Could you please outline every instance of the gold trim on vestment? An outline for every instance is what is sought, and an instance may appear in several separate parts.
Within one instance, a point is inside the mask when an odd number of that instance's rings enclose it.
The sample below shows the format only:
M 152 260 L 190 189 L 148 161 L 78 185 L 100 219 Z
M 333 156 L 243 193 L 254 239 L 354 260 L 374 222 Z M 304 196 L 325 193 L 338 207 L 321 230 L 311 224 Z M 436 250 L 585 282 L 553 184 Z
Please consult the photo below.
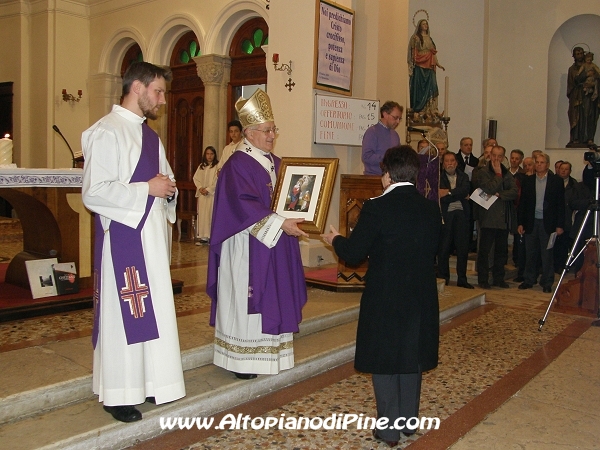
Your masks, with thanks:
M 266 224 L 270 218 L 270 215 L 268 215 L 255 224 L 250 232 L 251 235 L 258 238 L 258 234 L 260 231 Z
M 260 354 L 258 353 L 267 354 L 267 353 L 274 354 L 278 354 L 283 351 L 293 348 L 293 340 L 288 341 L 280 343 L 278 346 L 259 346 L 251 347 L 232 344 L 228 343 L 225 341 L 216 337 L 215 336 L 214 344 L 229 351 L 236 353 L 243 354 Z

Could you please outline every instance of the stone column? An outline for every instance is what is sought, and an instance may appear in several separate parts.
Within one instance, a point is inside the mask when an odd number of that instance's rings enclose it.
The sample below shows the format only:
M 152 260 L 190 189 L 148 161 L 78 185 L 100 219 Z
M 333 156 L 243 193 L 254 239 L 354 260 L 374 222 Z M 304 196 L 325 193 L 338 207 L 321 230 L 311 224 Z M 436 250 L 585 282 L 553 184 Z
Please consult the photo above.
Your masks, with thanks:
M 225 108 L 226 112 L 226 104 L 222 104 L 221 99 L 221 88 L 224 80 L 225 66 L 229 69 L 231 65 L 230 57 L 212 54 L 210 55 L 205 55 L 193 58 L 197 65 L 197 72 L 203 83 L 205 88 L 204 99 L 204 124 L 202 150 L 208 145 L 219 146 L 222 139 L 222 131 L 225 126 L 221 121 L 221 111 Z
M 228 140 L 228 129 L 226 132 L 226 125 L 228 121 L 227 110 L 228 112 L 228 86 L 230 81 L 231 69 L 231 58 L 227 57 L 223 64 L 224 69 L 222 82 L 220 92 L 220 102 L 221 108 L 219 112 L 219 119 L 221 130 L 219 133 L 219 143 L 218 152 L 220 153 L 222 148 L 224 148 Z

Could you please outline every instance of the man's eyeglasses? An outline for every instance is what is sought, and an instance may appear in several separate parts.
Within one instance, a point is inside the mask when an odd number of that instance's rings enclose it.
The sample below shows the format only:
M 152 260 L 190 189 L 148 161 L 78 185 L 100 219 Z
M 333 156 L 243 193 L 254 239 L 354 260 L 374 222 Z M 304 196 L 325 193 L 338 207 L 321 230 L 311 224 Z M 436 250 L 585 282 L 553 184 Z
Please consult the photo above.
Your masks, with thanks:
M 399 121 L 403 118 L 400 116 L 395 116 L 391 114 L 388 113 L 389 117 L 390 116 L 397 121 Z
M 256 131 L 259 131 L 265 134 L 266 135 L 270 135 L 268 134 L 272 133 L 275 135 L 277 135 L 279 130 L 277 127 L 272 127 L 274 128 L 270 128 L 262 130 L 260 129 L 256 129 Z

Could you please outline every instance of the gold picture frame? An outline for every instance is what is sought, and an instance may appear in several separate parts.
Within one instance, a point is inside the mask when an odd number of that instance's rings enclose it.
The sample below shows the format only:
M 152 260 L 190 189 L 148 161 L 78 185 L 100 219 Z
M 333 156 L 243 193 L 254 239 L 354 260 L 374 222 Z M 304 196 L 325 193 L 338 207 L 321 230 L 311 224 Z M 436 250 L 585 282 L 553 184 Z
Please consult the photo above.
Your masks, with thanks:
M 327 216 L 339 160 L 335 158 L 316 158 L 284 157 L 281 161 L 276 185 L 272 201 L 272 208 L 275 213 L 287 218 L 302 218 L 306 220 L 298 225 L 304 231 L 308 233 L 323 233 Z

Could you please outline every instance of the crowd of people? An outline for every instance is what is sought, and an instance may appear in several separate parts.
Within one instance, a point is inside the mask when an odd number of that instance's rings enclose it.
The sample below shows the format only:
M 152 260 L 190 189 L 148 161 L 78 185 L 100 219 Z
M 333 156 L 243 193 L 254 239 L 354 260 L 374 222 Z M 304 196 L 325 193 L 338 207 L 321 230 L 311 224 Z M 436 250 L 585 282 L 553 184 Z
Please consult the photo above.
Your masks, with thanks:
M 549 155 L 535 149 L 528 157 L 519 148 L 508 152 L 493 138 L 483 139 L 480 156 L 473 153 L 473 138 L 463 137 L 456 152 L 448 152 L 448 142 L 436 142 L 437 153 L 426 138 L 418 141 L 416 151 L 421 154 L 438 155 L 440 163 L 439 197 L 443 223 L 437 259 L 437 276 L 448 284 L 450 279 L 449 259 L 452 254 L 456 255 L 457 286 L 469 289 L 475 288 L 466 280 L 468 253 L 477 253 L 478 287 L 486 289 L 494 287 L 508 288 L 505 267 L 508 262 L 509 235 L 512 235 L 512 261 L 519 271 L 513 281 L 519 282 L 519 289 L 528 289 L 539 283 L 544 292 L 551 292 L 555 273 L 561 273 L 567 262 L 567 258 L 594 190 L 592 173 L 588 164 L 584 170 L 583 181 L 578 182 L 571 176 L 572 166 L 568 161 L 556 161 L 551 171 Z M 386 101 L 380 109 L 380 122 L 366 131 L 363 141 L 362 158 L 366 175 L 380 175 L 378 164 L 387 149 L 401 144 L 395 130 L 402 118 L 403 107 L 392 101 Z M 582 257 L 572 262 L 571 270 L 576 271 L 581 267 Z M 591 230 L 584 230 L 583 239 L 590 236 Z
M 539 283 L 544 292 L 551 293 L 555 274 L 564 271 L 568 256 L 593 193 L 593 174 L 590 166 L 586 165 L 581 183 L 571 176 L 572 166 L 568 161 L 557 160 L 552 171 L 549 156 L 540 150 L 534 150 L 529 158 L 518 148 L 509 153 L 493 139 L 483 140 L 481 156 L 477 157 L 472 154 L 473 140 L 467 136 L 460 140 L 460 149 L 457 153 L 445 152 L 440 158 L 441 169 L 439 195 L 444 220 L 440 250 L 438 254 L 438 276 L 449 282 L 448 258 L 453 249 L 457 257 L 457 286 L 475 288 L 465 280 L 467 252 L 477 252 L 478 287 L 486 289 L 510 287 L 505 278 L 505 267 L 508 262 L 508 249 L 509 235 L 513 236 L 512 260 L 518 271 L 516 281 L 519 289 L 529 289 Z M 573 262 L 571 270 L 576 271 L 581 267 L 582 257 Z M 586 229 L 582 235 L 584 239 L 592 234 Z

